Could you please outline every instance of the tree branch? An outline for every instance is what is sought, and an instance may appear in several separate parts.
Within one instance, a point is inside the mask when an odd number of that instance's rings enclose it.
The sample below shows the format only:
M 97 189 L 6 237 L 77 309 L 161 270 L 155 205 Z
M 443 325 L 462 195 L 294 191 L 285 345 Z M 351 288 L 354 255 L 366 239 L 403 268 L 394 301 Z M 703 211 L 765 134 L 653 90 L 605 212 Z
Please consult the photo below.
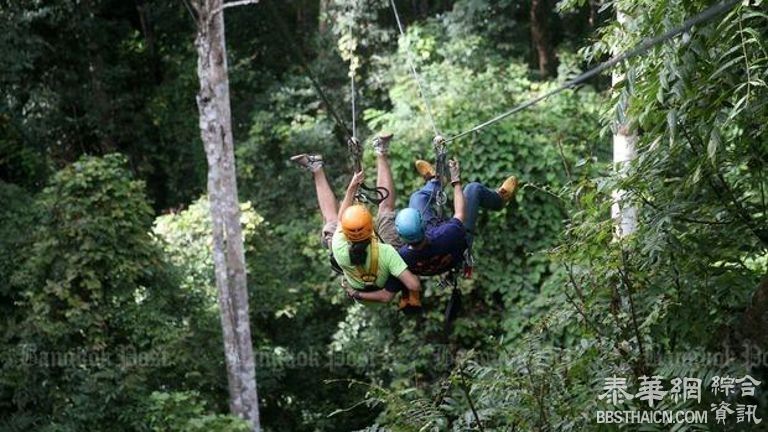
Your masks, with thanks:
M 223 10 L 228 8 L 240 6 L 253 4 L 257 4 L 260 0 L 238 0 L 230 2 L 224 3 L 223 2 L 222 6 L 214 10 L 211 15 L 215 15 Z
M 636 338 L 637 338 L 638 346 L 640 357 L 640 362 L 639 366 L 641 371 L 644 371 L 646 366 L 646 361 L 642 339 L 637 320 L 637 315 L 632 294 L 632 283 L 629 277 L 629 271 L 625 253 L 623 246 L 622 246 L 620 251 L 621 261 L 622 263 L 620 268 L 617 268 L 622 282 L 626 289 L 630 308 L 631 319 Z
M 465 395 L 469 404 L 471 411 L 472 412 L 478 427 L 479 431 L 485 431 L 479 415 L 477 411 L 473 400 L 469 392 L 470 388 L 466 381 L 466 374 L 465 374 L 462 366 L 460 364 L 459 369 L 459 375 L 462 382 L 460 387 Z
M 583 291 L 576 281 L 574 276 L 572 267 L 567 264 L 564 264 L 568 272 L 569 280 L 580 300 L 581 304 L 577 303 L 575 299 L 569 295 L 567 291 L 564 291 L 566 298 L 577 311 L 588 326 L 592 328 L 596 335 L 599 343 L 602 343 L 602 333 L 599 329 L 587 316 L 584 307 L 586 305 L 585 300 L 583 295 Z
M 764 245 L 768 245 L 768 234 L 766 234 L 764 229 L 757 227 L 752 217 L 737 198 L 735 194 L 718 169 L 705 163 L 704 165 L 710 171 L 718 181 L 718 185 L 711 177 L 707 180 L 713 190 L 723 202 L 727 208 L 732 208 L 738 218 L 740 218 L 747 227 Z M 704 147 L 703 143 L 699 140 L 695 141 L 683 123 L 679 123 L 682 131 L 685 136 L 689 146 L 697 155 L 701 155 Z M 694 146 L 695 142 L 699 145 L 696 149 Z
M 681 221 L 695 224 L 712 225 L 728 225 L 734 223 L 734 221 L 718 221 L 704 220 L 686 217 L 678 214 L 672 214 L 672 217 Z M 650 207 L 657 212 L 661 212 L 660 208 L 649 201 L 645 196 L 640 193 L 636 194 L 641 200 L 646 205 Z

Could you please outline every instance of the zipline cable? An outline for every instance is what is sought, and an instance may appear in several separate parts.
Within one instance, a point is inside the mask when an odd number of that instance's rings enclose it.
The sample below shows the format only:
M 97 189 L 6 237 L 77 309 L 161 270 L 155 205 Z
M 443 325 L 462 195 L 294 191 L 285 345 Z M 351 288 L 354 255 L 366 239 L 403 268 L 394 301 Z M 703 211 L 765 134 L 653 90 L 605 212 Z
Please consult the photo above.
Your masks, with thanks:
M 652 47 L 668 40 L 690 29 L 695 25 L 709 20 L 723 13 L 728 11 L 741 2 L 741 0 L 729 0 L 714 6 L 687 20 L 681 25 L 658 36 L 644 40 L 631 50 L 600 64 L 594 68 L 583 73 L 555 89 L 536 97 L 513 108 L 485 122 L 465 131 L 445 139 L 448 143 L 496 123 L 518 112 L 528 108 L 547 98 L 570 88 L 574 87 L 606 70 L 614 67 L 619 63 L 643 53 Z
M 406 43 L 406 56 L 408 64 L 419 89 L 420 95 L 425 105 L 428 116 L 435 136 L 440 135 L 433 115 L 429 97 L 422 83 L 422 80 L 415 67 L 410 48 L 407 42 L 405 32 L 394 0 L 390 0 L 391 7 L 396 20 L 400 35 Z

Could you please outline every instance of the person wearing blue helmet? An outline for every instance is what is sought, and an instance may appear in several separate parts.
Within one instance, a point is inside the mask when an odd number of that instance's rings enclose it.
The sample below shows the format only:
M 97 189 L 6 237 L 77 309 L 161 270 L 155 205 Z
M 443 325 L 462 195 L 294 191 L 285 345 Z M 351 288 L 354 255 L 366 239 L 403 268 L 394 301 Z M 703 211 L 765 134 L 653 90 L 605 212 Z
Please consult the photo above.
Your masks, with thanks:
M 508 177 L 496 191 L 476 182 L 472 182 L 462 189 L 459 162 L 454 160 L 449 160 L 450 184 L 453 190 L 454 204 L 454 214 L 449 220 L 440 220 L 432 205 L 436 203 L 441 183 L 436 178 L 434 168 L 427 161 L 417 160 L 416 169 L 425 180 L 425 185 L 411 195 L 408 208 L 401 210 L 397 215 L 395 221 L 396 230 L 405 244 L 398 251 L 412 272 L 417 275 L 430 276 L 442 274 L 460 266 L 464 258 L 464 252 L 472 243 L 477 218 L 480 208 L 496 211 L 501 210 L 514 196 L 518 187 L 518 179 L 513 176 Z

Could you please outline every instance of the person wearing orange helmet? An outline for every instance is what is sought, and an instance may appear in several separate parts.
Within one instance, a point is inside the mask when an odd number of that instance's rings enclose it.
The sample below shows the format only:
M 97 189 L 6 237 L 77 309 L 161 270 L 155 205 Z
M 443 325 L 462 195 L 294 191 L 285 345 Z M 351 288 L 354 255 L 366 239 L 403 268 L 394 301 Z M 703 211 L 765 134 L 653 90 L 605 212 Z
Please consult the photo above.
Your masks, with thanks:
M 379 203 L 376 221 L 365 206 L 353 203 L 359 187 L 364 182 L 364 172 L 354 174 L 337 213 L 336 209 L 336 199 L 323 170 L 324 161 L 320 155 L 302 154 L 291 157 L 292 161 L 313 173 L 319 206 L 324 220 L 321 238 L 324 247 L 331 249 L 331 266 L 344 274 L 344 284 L 349 296 L 357 300 L 377 302 L 389 302 L 397 292 L 403 293 L 399 308 L 409 311 L 420 308 L 420 281 L 407 267 L 395 248 L 403 245 L 394 226 L 395 212 L 395 196 L 391 170 L 386 156 L 391 135 L 384 134 L 374 139 L 373 147 L 377 157 L 377 187 L 386 188 L 390 193 Z

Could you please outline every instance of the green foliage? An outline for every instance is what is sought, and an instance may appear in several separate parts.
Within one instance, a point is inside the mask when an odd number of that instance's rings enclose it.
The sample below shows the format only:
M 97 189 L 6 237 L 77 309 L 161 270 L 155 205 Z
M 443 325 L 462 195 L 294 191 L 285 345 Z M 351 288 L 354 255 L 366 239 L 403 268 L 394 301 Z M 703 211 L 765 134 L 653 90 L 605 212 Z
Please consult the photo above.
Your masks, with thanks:
M 379 422 L 398 430 L 478 430 L 467 393 L 486 430 L 594 430 L 593 411 L 605 408 L 596 398 L 605 377 L 620 376 L 635 384 L 641 375 L 659 374 L 666 377 L 700 377 L 706 385 L 713 375 L 764 374 L 743 359 L 745 344 L 760 343 L 748 338 L 746 315 L 766 273 L 764 170 L 766 155 L 764 117 L 766 58 L 766 16 L 741 6 L 725 17 L 630 63 L 605 122 L 604 132 L 627 106 L 631 130 L 641 131 L 636 144 L 640 155 L 627 170 L 610 174 L 605 145 L 586 145 L 591 125 L 571 120 L 588 105 L 569 94 L 523 113 L 450 148 L 472 170 L 495 176 L 507 166 L 521 166 L 528 185 L 519 196 L 514 219 L 505 218 L 514 235 L 506 238 L 500 215 L 491 214 L 481 232 L 494 232 L 492 243 L 481 234 L 479 278 L 472 284 L 471 328 L 463 328 L 460 319 L 453 336 L 460 347 L 478 347 L 479 358 L 450 364 L 450 372 L 432 363 L 432 389 L 423 385 L 424 375 L 418 375 L 418 350 L 411 348 L 407 370 L 413 381 L 393 380 L 366 402 L 386 405 Z M 517 72 L 517 79 L 493 80 L 491 76 L 516 77 L 512 67 L 483 70 L 460 69 L 461 63 L 430 47 L 446 44 L 422 44 L 421 69 L 433 97 L 438 126 L 452 132 L 487 116 L 493 107 L 514 105 L 507 94 L 527 100 L 525 73 Z M 396 179 L 407 178 L 414 156 L 429 156 L 429 126 L 415 87 L 401 71 L 404 85 L 392 87 L 393 110 L 367 113 L 373 127 L 388 127 L 408 137 L 407 148 L 395 147 Z M 654 35 L 704 7 L 697 3 L 616 4 L 631 15 L 632 39 L 612 26 L 603 31 L 605 38 L 585 54 L 605 53 L 606 48 L 625 49 L 643 37 Z M 639 231 L 618 242 L 614 237 L 610 209 L 615 189 L 621 189 L 640 213 Z M 479 344 L 477 334 L 499 334 L 500 328 L 507 332 L 502 342 Z M 665 406 L 660 409 L 701 409 L 719 401 L 707 395 L 701 405 Z M 465 111 L 452 93 L 473 95 L 472 112 Z M 714 353 L 724 358 L 729 351 L 733 357 L 724 363 L 712 362 Z M 551 137 L 562 136 L 563 159 Z M 499 325 L 483 326 L 485 317 L 498 317 Z M 376 344 L 376 339 L 368 335 L 362 344 Z M 549 143 L 534 133 L 549 132 Z M 503 305 L 505 313 L 494 314 L 494 308 Z M 421 331 L 429 328 L 429 321 L 420 322 Z M 398 343 L 409 344 L 408 337 L 399 337 Z M 409 37 L 424 38 L 414 29 Z M 766 396 L 757 397 L 759 408 Z M 627 409 L 643 409 L 637 403 Z
M 466 369 L 475 403 L 486 428 L 533 430 L 598 430 L 591 417 L 594 410 L 606 408 L 595 398 L 606 376 L 627 377 L 632 384 L 642 375 L 701 378 L 706 386 L 713 375 L 764 376 L 764 368 L 744 360 L 745 350 L 763 347 L 759 339 L 750 339 L 748 313 L 764 290 L 766 249 L 765 158 L 765 119 L 766 77 L 766 15 L 741 5 L 724 17 L 629 63 L 622 83 L 604 120 L 606 133 L 616 119 L 630 118 L 630 131 L 636 131 L 639 156 L 627 169 L 608 174 L 606 162 L 586 162 L 583 173 L 572 177 L 559 193 L 569 217 L 561 244 L 551 251 L 554 273 L 530 299 L 528 308 L 536 324 L 524 339 L 504 341 L 497 361 L 475 361 L 465 368 L 459 363 L 452 374 Z M 603 30 L 604 39 L 584 52 L 588 55 L 627 48 L 640 39 L 659 33 L 707 6 L 699 2 L 614 2 L 613 6 L 629 13 L 632 38 L 617 23 Z M 608 217 L 616 189 L 625 190 L 626 204 L 637 207 L 640 217 L 637 232 L 620 240 L 613 237 L 614 222 Z M 438 415 L 420 422 L 425 428 L 449 418 L 460 424 L 463 415 L 442 409 L 439 402 L 431 402 Z M 659 409 L 702 409 L 720 401 L 708 394 L 700 405 L 664 406 Z M 765 394 L 750 402 L 764 408 Z M 681 426 L 680 430 L 697 430 L 697 425 Z M 625 409 L 642 409 L 641 405 L 630 403 Z M 400 425 L 399 417 L 391 416 L 393 424 Z
M 443 310 L 451 293 L 431 282 L 427 285 L 424 301 L 427 313 L 416 323 L 390 310 L 353 307 L 335 335 L 333 349 L 362 358 L 360 368 L 379 390 L 367 405 L 385 408 L 378 421 L 397 430 L 464 430 L 472 427 L 472 415 L 460 384 L 445 391 L 446 380 L 457 382 L 454 359 L 460 349 L 476 348 L 481 354 L 499 349 L 495 337 L 505 335 L 514 347 L 522 335 L 532 330 L 531 319 L 556 307 L 550 297 L 556 294 L 559 277 L 545 251 L 557 243 L 566 213 L 564 205 L 557 193 L 569 180 L 594 172 L 594 165 L 577 161 L 605 155 L 600 146 L 590 144 L 597 133 L 599 96 L 588 89 L 575 93 L 563 94 L 470 137 L 450 144 L 449 155 L 461 160 L 465 181 L 480 181 L 494 187 L 510 174 L 515 174 L 526 184 L 514 203 L 501 212 L 481 216 L 475 250 L 477 264 L 475 280 L 463 283 L 464 311 L 450 336 L 443 334 Z M 556 83 L 535 83 L 529 80 L 527 69 L 518 63 L 485 56 L 488 43 L 479 37 L 453 38 L 448 27 L 434 21 L 422 27 L 411 26 L 406 43 L 414 48 L 439 129 L 448 135 L 467 129 L 506 108 L 552 88 Z M 432 159 L 431 141 L 432 133 L 425 108 L 405 62 L 404 44 L 399 52 L 380 61 L 379 67 L 389 72 L 391 110 L 368 110 L 365 115 L 371 130 L 390 130 L 396 134 L 390 153 L 399 207 L 406 204 L 407 192 L 421 186 L 412 164 L 416 158 Z M 514 424 L 501 414 L 506 406 L 495 404 L 497 392 L 483 400 L 485 416 L 495 409 L 499 416 L 498 426 Z M 536 414 L 536 404 L 520 405 L 520 412 L 530 409 Z M 366 159 L 367 166 L 373 166 L 373 159 Z
M 475 247 L 475 279 L 461 282 L 464 309 L 447 335 L 443 311 L 451 293 L 430 280 L 425 283 L 425 315 L 405 318 L 391 305 L 374 309 L 347 302 L 316 235 L 321 225 L 311 175 L 288 165 L 287 158 L 301 152 L 323 153 L 331 184 L 341 189 L 348 180 L 347 152 L 342 135 L 264 5 L 226 9 L 239 186 L 245 239 L 252 329 L 263 423 L 268 431 L 366 430 L 370 431 L 479 430 L 478 416 L 485 430 L 596 430 L 591 413 L 605 407 L 596 398 L 605 377 L 674 376 L 752 375 L 764 381 L 766 372 L 736 359 L 725 364 L 705 361 L 716 354 L 743 355 L 744 343 L 766 343 L 759 327 L 768 272 L 766 202 L 766 82 L 768 18 L 761 9 L 742 6 L 619 67 L 626 77 L 607 100 L 591 87 L 562 93 L 449 146 L 449 155 L 461 160 L 465 180 L 495 186 L 509 174 L 518 175 L 524 185 L 506 210 L 481 215 Z M 205 163 L 196 122 L 193 23 L 183 3 L 96 1 L 4 2 L 0 8 L 0 253 L 0 429 L 56 431 L 106 430 L 187 431 L 245 430 L 242 422 L 229 416 L 225 368 L 212 267 L 209 210 L 204 196 Z M 709 5 L 701 0 L 613 1 L 600 5 L 580 0 L 561 2 L 552 39 L 559 44 L 560 81 L 538 82 L 530 69 L 529 2 L 475 0 L 398 2 L 408 35 L 399 39 L 387 1 L 271 2 L 288 24 L 335 108 L 349 125 L 349 68 L 358 83 L 359 139 L 385 129 L 395 133 L 391 154 L 399 208 L 421 183 L 412 168 L 414 158 L 432 159 L 432 127 L 405 58 L 410 49 L 429 96 L 438 129 L 448 137 L 552 88 L 592 63 L 670 28 Z M 617 118 L 638 134 L 639 158 L 619 172 L 611 171 L 609 136 Z M 617 241 L 610 212 L 615 189 L 640 211 L 638 232 Z M 591 25 L 608 20 L 579 56 L 566 50 L 591 30 L 584 22 L 591 11 Z M 616 9 L 628 12 L 628 24 L 612 22 Z M 172 208 L 156 219 L 147 195 L 157 209 Z M 761 408 L 768 404 L 764 392 L 755 399 Z M 718 401 L 707 395 L 698 409 Z
M 11 289 L 10 278 L 13 272 L 23 260 L 22 252 L 27 245 L 29 239 L 24 235 L 26 230 L 35 224 L 37 213 L 32 199 L 24 190 L 14 185 L 0 182 L 0 202 L 4 203 L 0 211 L 0 294 L 5 301 L 1 302 L 3 306 L 12 306 L 14 300 L 19 298 L 16 292 Z M 12 313 L 12 307 L 8 307 L 3 316 L 10 317 Z
M 148 399 L 145 423 L 141 428 L 154 432 L 246 432 L 250 430 L 247 423 L 243 420 L 232 416 L 206 414 L 204 405 L 200 400 L 199 395 L 193 392 L 177 392 L 173 393 L 153 392 Z
M 281 231 L 268 225 L 249 203 L 242 203 L 241 213 L 249 277 L 250 310 L 263 421 L 277 430 L 299 430 L 303 428 L 326 428 L 341 425 L 351 428 L 363 426 L 368 417 L 329 420 L 325 416 L 339 404 L 352 404 L 361 394 L 357 391 L 338 393 L 342 385 L 324 385 L 324 379 L 348 376 L 344 363 L 335 364 L 327 351 L 326 343 L 335 329 L 340 310 L 319 296 L 319 291 L 328 295 L 328 271 L 326 261 L 312 263 L 309 258 L 319 258 L 316 250 L 285 248 L 285 244 L 315 243 L 318 239 L 315 229 L 310 236 L 295 229 Z M 188 319 L 189 332 L 176 342 L 174 351 L 180 363 L 186 365 L 184 388 L 197 388 L 215 398 L 222 411 L 225 400 L 221 335 L 213 272 L 211 228 L 208 200 L 204 196 L 184 211 L 159 217 L 156 221 L 154 231 L 161 239 L 164 251 L 182 276 L 180 287 L 183 296 L 190 301 L 197 298 L 197 313 Z M 324 270 L 313 270 L 313 264 Z
M 25 302 L 34 312 L 29 323 L 39 334 L 81 341 L 86 339 L 96 347 L 104 343 L 106 336 L 104 323 L 112 320 L 120 309 L 135 301 L 136 290 L 146 286 L 162 263 L 146 231 L 152 217 L 152 212 L 143 194 L 143 183 L 131 179 L 124 167 L 125 159 L 115 154 L 101 159 L 85 158 L 55 176 L 52 183 L 40 196 L 43 215 L 28 257 L 14 277 L 14 283 L 25 288 Z M 92 307 L 105 307 L 104 314 L 89 313 Z
M 187 364 L 180 363 L 187 348 L 181 343 L 189 332 L 189 317 L 199 313 L 194 297 L 184 295 L 174 288 L 178 284 L 174 273 L 149 232 L 153 212 L 146 199 L 143 183 L 134 179 L 126 167 L 126 159 L 118 154 L 101 158 L 86 157 L 56 174 L 51 183 L 29 207 L 39 208 L 40 215 L 26 245 L 15 259 L 18 265 L 12 273 L 9 293 L 15 302 L 14 319 L 7 322 L 2 337 L 4 359 L 0 387 L 4 430 L 100 430 L 107 425 L 114 430 L 134 430 L 137 408 L 152 390 L 161 386 L 171 390 L 175 385 L 195 387 L 194 368 L 184 380 Z M 25 209 L 9 207 L 8 215 L 17 210 L 21 222 Z

